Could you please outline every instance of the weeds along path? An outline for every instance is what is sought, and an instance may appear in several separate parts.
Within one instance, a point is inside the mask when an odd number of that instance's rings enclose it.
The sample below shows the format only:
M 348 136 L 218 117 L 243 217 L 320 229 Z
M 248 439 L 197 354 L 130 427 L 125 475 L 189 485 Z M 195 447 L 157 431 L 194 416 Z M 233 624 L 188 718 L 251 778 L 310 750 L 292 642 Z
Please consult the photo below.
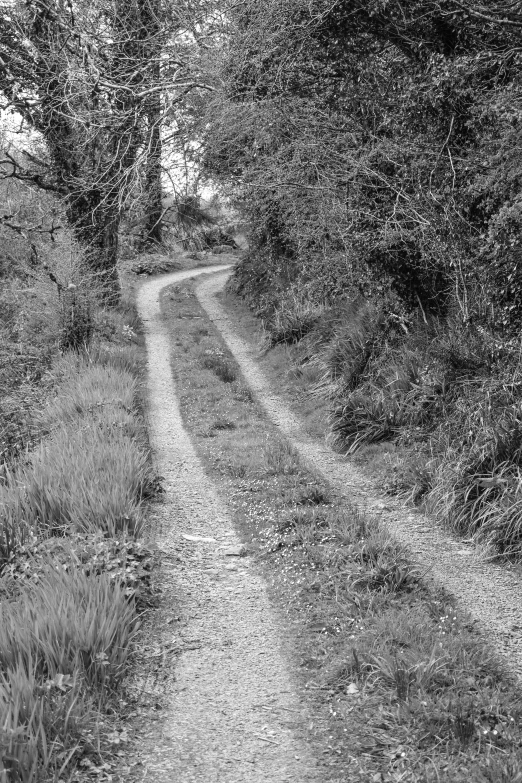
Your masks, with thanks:
M 510 669 L 522 680 L 522 579 L 511 566 L 485 563 L 480 560 L 471 546 L 448 535 L 426 517 L 407 509 L 394 499 L 379 495 L 378 489 L 351 464 L 305 434 L 299 421 L 282 399 L 275 393 L 256 363 L 256 351 L 238 335 L 233 322 L 215 297 L 222 290 L 229 272 L 210 277 L 199 284 L 196 291 L 199 301 L 220 332 L 239 365 L 245 379 L 271 419 L 289 439 L 301 457 L 310 468 L 321 475 L 345 497 L 347 501 L 364 511 L 381 519 L 383 524 L 393 537 L 408 549 L 412 557 L 426 573 L 425 578 L 430 578 L 457 597 L 462 608 L 469 613 L 493 645 L 506 660 Z
M 182 422 L 170 365 L 169 335 L 160 315 L 159 298 L 162 288 L 200 274 L 224 269 L 223 265 L 169 274 L 145 283 L 139 291 L 138 306 L 145 329 L 148 358 L 149 424 L 156 465 L 164 479 L 165 495 L 159 512 L 162 531 L 158 542 L 165 554 L 164 594 L 173 596 L 173 609 L 182 621 L 169 631 L 179 644 L 175 677 L 166 683 L 167 713 L 144 741 L 140 753 L 144 779 L 160 783 L 311 783 L 317 779 L 315 762 L 300 734 L 302 716 L 280 649 L 282 631 L 268 601 L 263 581 L 254 569 L 249 557 L 229 557 L 241 545 L 228 516 L 199 460 Z

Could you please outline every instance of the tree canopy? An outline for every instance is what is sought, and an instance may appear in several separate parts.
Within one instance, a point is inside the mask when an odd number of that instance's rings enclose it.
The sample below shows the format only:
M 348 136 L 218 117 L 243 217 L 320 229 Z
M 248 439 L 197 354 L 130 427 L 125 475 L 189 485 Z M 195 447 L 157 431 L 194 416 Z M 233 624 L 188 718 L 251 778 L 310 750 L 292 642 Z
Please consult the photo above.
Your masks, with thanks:
M 209 12 L 209 5 L 198 2 L 165 3 L 161 0 L 102 0 L 67 2 L 60 0 L 19 0 L 0 7 L 0 85 L 4 110 L 17 113 L 44 141 L 42 158 L 29 149 L 17 157 L 5 151 L 1 166 L 3 176 L 18 178 L 59 195 L 64 200 L 67 218 L 92 268 L 117 288 L 118 230 L 123 213 L 145 190 L 145 240 L 160 240 L 162 143 L 166 129 L 189 92 L 207 87 L 201 70 L 197 32 Z
M 407 309 L 420 305 L 426 311 L 442 312 L 457 305 L 463 318 L 490 317 L 507 329 L 516 328 L 522 313 L 520 251 L 520 155 L 521 86 L 520 81 L 522 15 L 517 2 L 481 3 L 464 0 L 344 0 L 339 2 L 270 1 L 262 4 L 250 2 L 232 8 L 233 31 L 224 72 L 224 91 L 212 108 L 206 166 L 210 173 L 233 189 L 252 226 L 253 249 L 264 262 L 255 264 L 251 274 L 308 281 L 315 296 L 391 291 Z

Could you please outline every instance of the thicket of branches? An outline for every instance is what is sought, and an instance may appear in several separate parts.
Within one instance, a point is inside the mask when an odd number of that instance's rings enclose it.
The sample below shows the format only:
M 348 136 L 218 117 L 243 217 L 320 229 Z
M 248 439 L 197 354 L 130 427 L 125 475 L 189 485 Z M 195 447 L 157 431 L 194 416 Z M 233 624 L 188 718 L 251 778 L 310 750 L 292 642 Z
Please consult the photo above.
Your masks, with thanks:
M 0 7 L 0 88 L 4 117 L 12 112 L 41 138 L 40 155 L 31 144 L 17 155 L 6 149 L 0 166 L 3 177 L 14 177 L 58 195 L 63 200 L 67 222 L 73 229 L 92 270 L 100 273 L 115 291 L 117 284 L 118 229 L 126 210 L 140 201 L 144 215 L 142 244 L 161 240 L 161 176 L 163 143 L 175 134 L 177 112 L 190 92 L 209 88 L 202 77 L 201 56 L 205 42 L 198 42 L 204 21 L 213 10 L 204 2 L 165 3 L 161 0 L 102 0 L 67 2 L 56 0 L 19 0 Z
M 314 297 L 353 295 L 354 288 L 369 296 L 391 290 L 403 306 L 441 313 L 456 305 L 463 319 L 485 318 L 508 330 L 517 328 L 522 315 L 521 216 L 520 182 L 522 18 L 518 2 L 481 3 L 473 0 L 328 0 L 269 2 L 260 5 L 251 1 L 232 8 L 233 32 L 224 73 L 224 102 L 213 107 L 207 166 L 210 172 L 235 187 L 236 197 L 252 223 L 252 260 L 247 276 L 264 276 L 272 281 L 299 278 Z

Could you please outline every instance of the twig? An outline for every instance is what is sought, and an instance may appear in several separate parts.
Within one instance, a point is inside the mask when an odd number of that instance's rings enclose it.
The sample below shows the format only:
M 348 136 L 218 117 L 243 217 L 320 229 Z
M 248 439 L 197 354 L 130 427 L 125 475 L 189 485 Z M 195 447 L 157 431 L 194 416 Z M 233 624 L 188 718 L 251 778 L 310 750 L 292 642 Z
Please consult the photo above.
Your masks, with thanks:
M 416 295 L 420 309 L 422 313 L 423 319 L 425 324 L 428 325 L 428 323 L 425 312 L 420 299 L 418 292 L 416 290 Z
M 266 738 L 261 735 L 255 734 L 254 736 L 266 742 L 277 745 L 280 745 L 280 743 L 274 740 Z

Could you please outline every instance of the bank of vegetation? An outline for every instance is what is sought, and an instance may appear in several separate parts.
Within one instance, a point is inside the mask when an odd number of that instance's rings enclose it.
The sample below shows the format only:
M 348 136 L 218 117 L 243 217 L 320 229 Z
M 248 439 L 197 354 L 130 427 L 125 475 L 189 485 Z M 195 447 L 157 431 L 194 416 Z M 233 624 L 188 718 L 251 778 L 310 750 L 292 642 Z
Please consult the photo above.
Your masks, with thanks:
M 0 303 L 0 778 L 7 783 L 70 779 L 76 770 L 109 770 L 120 742 L 115 710 L 123 696 L 122 687 L 143 608 L 148 604 L 152 551 L 142 538 L 144 501 L 155 490 L 145 430 L 141 415 L 140 379 L 144 350 L 134 309 L 123 301 L 107 310 L 99 280 L 88 269 L 69 232 L 63 231 L 56 238 L 38 242 L 39 264 L 31 264 L 27 238 L 3 238 Z M 13 201 L 27 196 L 16 184 L 3 193 Z M 47 206 L 41 197 L 31 205 L 35 212 Z M 28 211 L 31 204 L 30 194 L 24 204 Z
M 330 440 L 340 451 L 373 456 L 371 444 L 383 444 L 375 469 L 389 489 L 427 507 L 460 534 L 475 537 L 492 551 L 520 559 L 522 551 L 522 385 L 520 328 L 522 315 L 521 172 L 520 156 L 522 96 L 520 75 L 522 15 L 517 5 L 503 0 L 482 4 L 477 0 L 345 1 L 279 2 L 233 6 L 233 33 L 222 72 L 223 91 L 212 110 L 206 167 L 229 190 L 251 226 L 249 254 L 238 267 L 232 285 L 262 319 L 269 345 L 293 344 L 295 363 L 313 379 L 313 391 L 328 400 Z

